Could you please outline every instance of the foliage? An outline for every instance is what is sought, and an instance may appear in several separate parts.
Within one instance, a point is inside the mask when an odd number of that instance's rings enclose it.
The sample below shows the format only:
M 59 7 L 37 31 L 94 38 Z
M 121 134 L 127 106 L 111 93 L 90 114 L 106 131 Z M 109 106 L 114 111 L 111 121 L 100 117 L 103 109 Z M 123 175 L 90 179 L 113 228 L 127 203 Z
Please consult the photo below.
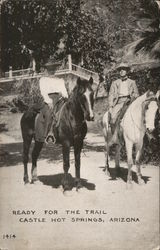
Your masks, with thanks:
M 102 73 L 103 69 L 116 60 L 116 51 L 137 38 L 137 19 L 136 15 L 141 0 L 130 1 L 118 0 L 91 0 L 86 1 L 78 0 L 37 0 L 31 1 L 23 0 L 6 0 L 2 6 L 2 25 L 3 37 L 2 56 L 4 59 L 2 63 L 4 71 L 8 70 L 9 65 L 13 65 L 13 69 L 26 68 L 29 64 L 30 58 L 29 49 L 32 50 L 37 63 L 37 71 L 40 67 L 40 65 L 47 61 L 50 56 L 55 60 L 61 60 L 65 59 L 67 54 L 71 52 L 74 63 L 79 63 L 83 60 L 83 66 L 89 69 Z
M 141 0 L 141 6 L 139 16 L 143 22 L 145 18 L 148 22 L 149 23 L 146 29 L 144 29 L 141 35 L 142 37 L 141 41 L 138 43 L 135 49 L 135 53 L 136 52 L 142 49 L 151 53 L 156 58 L 160 58 L 160 6 L 158 5 L 156 1 L 152 0 Z M 159 49 L 156 49 L 157 46 Z
M 133 0 L 135 1 L 130 0 L 126 1 L 122 0 L 115 0 L 117 1 L 111 0 L 88 0 L 85 5 L 85 8 L 90 9 L 92 9 L 99 14 L 101 21 L 102 26 L 104 27 L 104 31 L 103 36 L 104 36 L 107 43 L 111 44 L 113 49 L 119 49 L 123 47 L 127 44 L 133 41 L 137 36 L 137 19 L 136 14 L 139 7 L 139 4 L 140 0 Z
M 113 53 L 112 47 L 110 43 L 105 41 L 104 37 L 103 36 L 104 31 L 104 27 L 102 26 L 101 21 L 97 13 L 89 13 L 89 12 L 84 15 L 80 25 L 81 27 L 80 35 L 80 39 L 79 39 L 76 47 L 79 47 L 81 51 L 80 51 L 83 57 L 84 61 L 84 67 L 88 68 L 89 69 L 94 70 L 100 73 L 102 73 L 105 66 L 105 62 L 111 63 L 114 59 L 112 59 Z
M 6 0 L 2 6 L 2 24 L 3 40 L 2 47 L 3 69 L 7 71 L 9 65 L 13 65 L 13 69 L 26 68 L 30 60 L 29 50 L 32 50 L 37 63 L 37 67 L 40 68 L 40 64 L 43 64 L 51 55 L 55 60 L 64 59 L 68 53 L 71 53 L 73 60 L 76 60 L 83 56 L 84 58 L 84 63 L 87 68 L 92 69 L 100 70 L 105 61 L 111 61 L 111 54 L 110 47 L 103 38 L 103 28 L 101 24 L 99 16 L 93 13 L 85 12 L 81 10 L 81 5 L 80 0 L 61 0 L 57 1 L 45 0 L 46 1 L 38 0 L 32 1 L 22 0 Z M 61 49 L 59 48 L 61 41 L 63 45 Z
M 31 79 L 23 79 L 19 81 L 16 82 L 14 86 L 18 95 L 18 100 L 19 100 L 24 103 L 28 107 L 33 105 L 36 104 L 41 104 L 43 101 L 43 97 L 41 95 L 39 85 L 39 78 L 35 78 Z
M 3 39 L 2 47 L 2 51 L 4 59 L 4 69 L 10 65 L 12 65 L 16 70 L 20 67 L 25 67 L 29 60 L 28 55 L 28 51 L 21 52 L 24 44 L 28 49 L 33 50 L 36 61 L 40 62 L 41 59 L 44 60 L 50 56 L 55 50 L 58 42 L 55 35 L 55 24 L 56 20 L 53 18 L 51 18 L 51 15 L 55 16 L 56 14 L 55 1 L 47 1 L 37 0 L 33 1 L 21 0 L 13 1 L 15 0 L 8 0 L 3 3 L 2 8 L 2 30 L 4 34 Z

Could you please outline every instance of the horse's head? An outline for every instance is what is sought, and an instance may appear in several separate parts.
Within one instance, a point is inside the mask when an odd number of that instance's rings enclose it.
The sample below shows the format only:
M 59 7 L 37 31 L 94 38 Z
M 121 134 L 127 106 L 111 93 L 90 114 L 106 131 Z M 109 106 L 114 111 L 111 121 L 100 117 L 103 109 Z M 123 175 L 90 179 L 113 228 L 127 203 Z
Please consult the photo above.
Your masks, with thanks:
M 158 105 L 156 99 L 154 100 L 155 99 L 151 99 L 146 106 L 145 115 L 145 124 L 147 131 L 151 133 L 155 128 L 155 119 L 158 108 Z
M 92 87 L 93 82 L 93 78 L 91 76 L 90 78 L 87 82 L 87 80 L 83 80 L 79 78 L 77 80 L 77 84 L 78 90 L 77 95 L 78 93 L 78 99 L 84 114 L 84 118 L 88 121 L 93 121 L 94 119 L 93 107 L 94 103 L 94 93 Z
M 158 90 L 156 94 L 157 104 L 158 104 L 159 112 L 160 114 L 160 90 Z

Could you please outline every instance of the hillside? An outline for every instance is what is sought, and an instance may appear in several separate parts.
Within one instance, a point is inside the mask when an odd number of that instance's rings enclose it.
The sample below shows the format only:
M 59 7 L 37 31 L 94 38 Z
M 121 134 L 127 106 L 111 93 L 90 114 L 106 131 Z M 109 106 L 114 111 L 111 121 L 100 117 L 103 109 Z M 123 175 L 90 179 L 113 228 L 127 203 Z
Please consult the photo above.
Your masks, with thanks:
M 111 40 L 113 44 L 112 44 L 115 49 L 119 49 L 130 43 L 134 41 L 139 37 L 140 37 L 142 30 L 145 26 L 146 25 L 143 21 L 143 24 L 140 24 L 140 21 L 138 15 L 139 14 L 140 0 L 131 1 L 131 0 L 127 1 L 119 0 L 115 1 L 111 0 L 104 1 L 106 0 L 90 0 L 85 3 L 83 7 L 84 9 L 93 13 L 97 12 L 99 16 L 104 27 L 104 32 L 103 36 L 105 37 L 106 41 Z

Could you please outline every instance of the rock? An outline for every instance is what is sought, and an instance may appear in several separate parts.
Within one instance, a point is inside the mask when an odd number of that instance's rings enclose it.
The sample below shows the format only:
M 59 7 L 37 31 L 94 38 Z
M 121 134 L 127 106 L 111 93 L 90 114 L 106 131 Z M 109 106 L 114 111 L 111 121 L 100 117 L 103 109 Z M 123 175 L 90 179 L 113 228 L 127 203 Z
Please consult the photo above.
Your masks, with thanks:
M 14 113 L 18 113 L 18 111 L 17 107 L 14 107 L 10 109 L 10 112 Z

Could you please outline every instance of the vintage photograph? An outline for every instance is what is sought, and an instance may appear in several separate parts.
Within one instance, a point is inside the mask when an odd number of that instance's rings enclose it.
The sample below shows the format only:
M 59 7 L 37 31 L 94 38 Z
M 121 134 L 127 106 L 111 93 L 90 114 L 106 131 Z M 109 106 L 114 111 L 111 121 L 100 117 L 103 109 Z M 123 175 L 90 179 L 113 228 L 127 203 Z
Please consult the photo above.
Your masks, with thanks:
M 0 250 L 136 250 L 160 250 L 159 222 L 160 140 L 160 0 L 49 0 L 0 0 L 0 141 Z

